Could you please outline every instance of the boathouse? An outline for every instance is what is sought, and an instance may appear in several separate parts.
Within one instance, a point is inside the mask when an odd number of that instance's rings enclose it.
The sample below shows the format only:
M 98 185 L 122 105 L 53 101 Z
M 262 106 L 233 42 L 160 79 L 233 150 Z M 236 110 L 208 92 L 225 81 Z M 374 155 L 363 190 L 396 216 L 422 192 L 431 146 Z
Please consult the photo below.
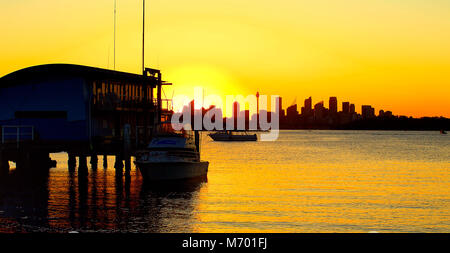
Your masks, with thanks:
M 135 150 L 149 143 L 156 123 L 160 122 L 162 117 L 167 117 L 168 108 L 162 108 L 163 101 L 161 97 L 162 85 L 169 84 L 162 81 L 160 71 L 146 68 L 142 75 L 84 66 L 67 64 L 51 64 L 31 67 L 17 71 L 0 78 L 0 126 L 1 130 L 0 157 L 0 163 L 5 167 L 5 160 L 21 160 L 20 155 L 41 153 L 48 158 L 48 153 L 61 152 L 67 152 L 71 155 L 82 157 L 101 154 L 108 155 L 129 156 Z

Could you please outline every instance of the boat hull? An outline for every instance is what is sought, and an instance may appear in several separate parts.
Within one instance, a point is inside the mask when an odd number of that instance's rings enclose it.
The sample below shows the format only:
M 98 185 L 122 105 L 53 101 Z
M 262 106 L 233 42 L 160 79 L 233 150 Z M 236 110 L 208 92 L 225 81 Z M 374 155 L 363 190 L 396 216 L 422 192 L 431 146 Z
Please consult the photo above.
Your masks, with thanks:
M 143 177 L 147 181 L 160 181 L 183 180 L 199 178 L 203 178 L 206 177 L 208 172 L 209 162 L 205 161 L 195 162 L 141 162 L 135 161 L 136 164 Z
M 210 134 L 212 135 L 208 135 L 215 141 L 257 141 L 257 135 L 234 135 L 216 134 Z

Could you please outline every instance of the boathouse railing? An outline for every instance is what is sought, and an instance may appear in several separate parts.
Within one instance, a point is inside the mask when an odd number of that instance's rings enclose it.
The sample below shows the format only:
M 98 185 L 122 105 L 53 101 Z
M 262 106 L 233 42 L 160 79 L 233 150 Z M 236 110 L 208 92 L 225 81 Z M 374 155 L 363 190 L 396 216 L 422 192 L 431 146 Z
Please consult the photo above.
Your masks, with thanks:
M 172 99 L 161 99 L 161 106 L 162 110 L 171 111 L 173 110 L 173 103 Z M 158 103 L 158 99 L 153 99 L 153 102 L 156 106 Z
M 2 144 L 5 144 L 6 142 L 10 143 L 15 141 L 17 145 L 18 148 L 21 141 L 33 141 L 35 136 L 34 135 L 34 126 L 29 126 L 21 125 L 19 126 L 1 126 L 1 136 Z

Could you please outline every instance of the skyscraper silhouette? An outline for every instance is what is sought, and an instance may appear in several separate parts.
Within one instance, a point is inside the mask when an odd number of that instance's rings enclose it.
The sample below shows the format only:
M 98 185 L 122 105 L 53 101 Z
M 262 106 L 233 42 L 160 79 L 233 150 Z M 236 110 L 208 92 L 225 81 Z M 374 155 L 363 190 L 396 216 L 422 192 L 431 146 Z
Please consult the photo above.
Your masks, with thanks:
M 329 109 L 330 113 L 337 113 L 337 98 L 335 97 L 330 97 L 329 100 Z
M 350 113 L 350 103 L 348 102 L 343 102 L 342 105 L 342 112 L 346 114 Z

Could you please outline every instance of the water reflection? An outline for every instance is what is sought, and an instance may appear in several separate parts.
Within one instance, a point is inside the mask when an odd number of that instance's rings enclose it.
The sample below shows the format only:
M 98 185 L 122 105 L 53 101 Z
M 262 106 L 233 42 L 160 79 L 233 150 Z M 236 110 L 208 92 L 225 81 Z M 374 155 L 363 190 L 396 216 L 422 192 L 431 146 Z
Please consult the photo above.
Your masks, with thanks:
M 68 186 L 69 206 L 68 204 L 69 212 L 69 219 L 71 227 L 74 227 L 75 225 L 76 213 L 77 199 L 76 186 L 75 173 L 73 170 L 69 170 L 69 181 Z
M 42 171 L 39 173 L 26 173 L 16 170 L 7 175 L 3 175 L 0 181 L 0 232 L 29 232 L 38 230 L 39 228 L 48 226 L 48 201 L 49 197 L 48 182 L 48 171 Z M 1 217 L 7 217 L 5 220 Z
M 449 137 L 430 132 L 347 131 L 283 131 L 277 142 L 233 143 L 212 142 L 204 137 L 202 155 L 204 160 L 210 161 L 208 180 L 187 184 L 147 184 L 135 167 L 116 173 L 113 157 L 107 157 L 108 168 L 100 158 L 97 170 L 89 169 L 88 173 L 78 174 L 78 170 L 69 172 L 67 168 L 67 154 L 54 154 L 51 158 L 58 161 L 58 167 L 34 176 L 16 170 L 6 177 L 0 176 L 0 232 L 31 231 L 67 232 L 71 231 L 124 232 L 311 232 L 450 232 L 450 204 Z
M 31 176 L 26 173 L 11 173 L 0 178 L 0 232 L 36 232 L 40 231 L 53 232 L 85 231 L 110 232 L 172 232 L 187 231 L 192 229 L 187 222 L 194 212 L 199 189 L 205 184 L 205 180 L 159 184 L 144 182 L 135 168 L 118 173 L 113 169 L 106 168 L 102 170 L 91 169 L 86 173 L 80 173 L 62 168 L 57 168 L 50 171 Z
M 197 206 L 198 194 L 201 188 L 205 186 L 207 182 L 207 178 L 203 178 L 194 180 L 170 183 L 163 183 L 159 184 L 144 182 L 143 186 L 140 193 L 140 204 L 138 209 L 142 213 L 139 213 L 135 216 L 141 223 L 147 220 L 147 232 L 190 232 L 195 231 L 194 223 L 195 221 L 195 213 Z

